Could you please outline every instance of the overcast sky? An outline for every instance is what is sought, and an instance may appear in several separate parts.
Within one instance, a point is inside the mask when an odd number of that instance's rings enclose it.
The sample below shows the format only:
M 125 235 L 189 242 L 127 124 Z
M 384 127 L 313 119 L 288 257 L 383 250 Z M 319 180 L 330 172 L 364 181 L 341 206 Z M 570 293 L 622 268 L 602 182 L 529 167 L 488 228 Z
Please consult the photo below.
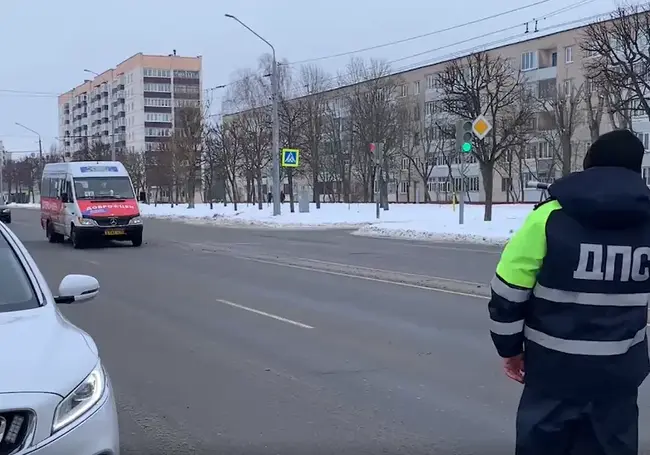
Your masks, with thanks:
M 338 0 L 316 1 L 292 0 L 182 0 L 113 0 L 97 3 L 79 0 L 0 0 L 0 47 L 4 56 L 0 77 L 0 138 L 9 151 L 37 151 L 37 137 L 14 124 L 19 122 L 41 133 L 45 149 L 57 142 L 58 128 L 56 95 L 82 83 L 86 76 L 84 68 L 100 73 L 139 52 L 168 55 L 174 48 L 179 55 L 203 56 L 204 88 L 228 83 L 239 68 L 256 67 L 257 58 L 269 49 L 237 23 L 224 17 L 225 13 L 234 14 L 275 45 L 279 58 L 296 62 L 370 47 L 428 33 L 534 3 L 541 0 L 502 0 L 490 2 L 479 0 L 436 1 L 426 0 Z M 541 31 L 610 11 L 617 6 L 616 0 L 547 0 L 542 4 L 466 27 L 356 54 L 365 58 L 385 58 L 397 70 L 431 63 L 456 51 L 469 49 L 482 43 L 503 40 L 525 32 L 524 23 L 538 18 Z M 316 62 L 333 75 L 350 60 L 349 55 Z M 506 28 L 510 29 L 474 40 L 470 39 Z M 481 10 L 480 5 L 490 5 L 491 10 Z

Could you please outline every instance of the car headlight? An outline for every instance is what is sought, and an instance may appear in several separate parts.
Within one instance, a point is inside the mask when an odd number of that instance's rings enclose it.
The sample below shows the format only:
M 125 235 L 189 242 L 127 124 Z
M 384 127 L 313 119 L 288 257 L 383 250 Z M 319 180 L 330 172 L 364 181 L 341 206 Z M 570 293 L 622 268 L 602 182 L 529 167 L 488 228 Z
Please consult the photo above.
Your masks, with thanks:
M 9 211 L 9 209 L 8 209 L 4 208 L 6 209 L 1 209 L 1 212 L 4 213 L 8 213 Z
M 91 226 L 96 225 L 96 222 L 94 220 L 86 218 L 79 217 L 78 220 L 79 224 L 83 226 Z
M 142 224 L 142 218 L 139 216 L 135 216 L 137 217 L 134 217 L 129 220 L 129 224 L 135 225 Z
M 100 401 L 103 395 L 106 383 L 105 373 L 100 363 L 57 407 L 55 411 L 52 427 L 52 432 L 54 433 L 69 425 L 81 417 Z

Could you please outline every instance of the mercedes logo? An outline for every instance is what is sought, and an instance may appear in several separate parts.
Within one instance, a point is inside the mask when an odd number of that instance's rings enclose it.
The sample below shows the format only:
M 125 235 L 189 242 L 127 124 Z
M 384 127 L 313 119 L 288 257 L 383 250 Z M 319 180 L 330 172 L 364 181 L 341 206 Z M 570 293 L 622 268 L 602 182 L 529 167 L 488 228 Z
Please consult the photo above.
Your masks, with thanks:
M 112 219 L 111 217 L 109 221 L 112 226 L 118 225 L 117 224 L 117 219 L 113 217 Z

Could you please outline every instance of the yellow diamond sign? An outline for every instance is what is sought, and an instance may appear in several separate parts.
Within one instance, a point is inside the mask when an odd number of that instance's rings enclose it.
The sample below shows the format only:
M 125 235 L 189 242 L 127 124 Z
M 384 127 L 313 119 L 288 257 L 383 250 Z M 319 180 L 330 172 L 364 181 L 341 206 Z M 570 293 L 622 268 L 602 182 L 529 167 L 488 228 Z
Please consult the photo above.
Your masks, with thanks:
M 475 119 L 472 125 L 473 132 L 478 139 L 482 139 L 492 130 L 492 126 L 488 120 L 482 115 Z

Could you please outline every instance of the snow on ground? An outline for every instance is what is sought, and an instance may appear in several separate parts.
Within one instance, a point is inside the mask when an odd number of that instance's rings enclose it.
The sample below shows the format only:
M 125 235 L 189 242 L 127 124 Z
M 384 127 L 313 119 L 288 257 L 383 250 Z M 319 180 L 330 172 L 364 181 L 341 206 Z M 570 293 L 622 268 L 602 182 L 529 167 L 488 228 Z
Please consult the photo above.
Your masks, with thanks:
M 40 203 L 9 203 L 8 206 L 14 208 L 39 209 L 40 209 Z
M 321 209 L 316 209 L 315 204 L 311 204 L 309 213 L 299 213 L 297 203 L 294 213 L 290 213 L 288 202 L 282 205 L 282 214 L 278 217 L 272 216 L 272 205 L 264 203 L 262 211 L 255 204 L 240 204 L 235 212 L 232 203 L 225 207 L 221 204 L 215 204 L 212 210 L 208 204 L 196 204 L 195 209 L 188 209 L 186 203 L 172 207 L 168 204 L 140 204 L 142 217 L 171 219 L 185 222 L 237 227 L 254 227 L 304 229 L 339 228 L 343 227 L 356 228 L 355 235 L 426 240 L 451 241 L 461 241 L 479 243 L 500 244 L 506 241 L 521 225 L 524 219 L 531 211 L 533 206 L 528 204 L 514 205 L 494 205 L 493 210 L 493 222 L 483 222 L 484 205 L 466 205 L 465 210 L 465 224 L 458 225 L 458 207 L 454 208 L 450 205 L 420 204 L 392 204 L 388 211 L 381 210 L 379 220 L 376 219 L 376 209 L 374 204 L 341 204 L 325 203 L 321 205 Z M 36 209 L 41 207 L 37 204 L 9 204 L 13 207 Z
M 141 212 L 145 217 L 165 218 L 223 225 L 250 226 L 284 228 L 312 228 L 357 227 L 356 235 L 430 240 L 465 241 L 480 243 L 503 243 L 518 229 L 527 215 L 532 209 L 532 205 L 497 205 L 493 207 L 493 222 L 483 222 L 484 207 L 480 205 L 466 205 L 465 210 L 465 224 L 458 225 L 458 207 L 454 208 L 450 205 L 418 204 L 393 204 L 388 211 L 381 211 L 379 220 L 376 219 L 376 209 L 374 204 L 322 204 L 320 209 L 316 209 L 315 204 L 311 204 L 309 213 L 299 213 L 297 203 L 295 213 L 289 213 L 289 203 L 282 205 L 282 214 L 278 217 L 272 216 L 272 206 L 265 203 L 261 211 L 253 204 L 240 204 L 236 212 L 231 204 L 225 207 L 216 203 L 211 211 L 208 204 L 199 204 L 193 209 L 188 209 L 186 205 L 171 207 L 167 205 L 149 205 L 141 204 Z

